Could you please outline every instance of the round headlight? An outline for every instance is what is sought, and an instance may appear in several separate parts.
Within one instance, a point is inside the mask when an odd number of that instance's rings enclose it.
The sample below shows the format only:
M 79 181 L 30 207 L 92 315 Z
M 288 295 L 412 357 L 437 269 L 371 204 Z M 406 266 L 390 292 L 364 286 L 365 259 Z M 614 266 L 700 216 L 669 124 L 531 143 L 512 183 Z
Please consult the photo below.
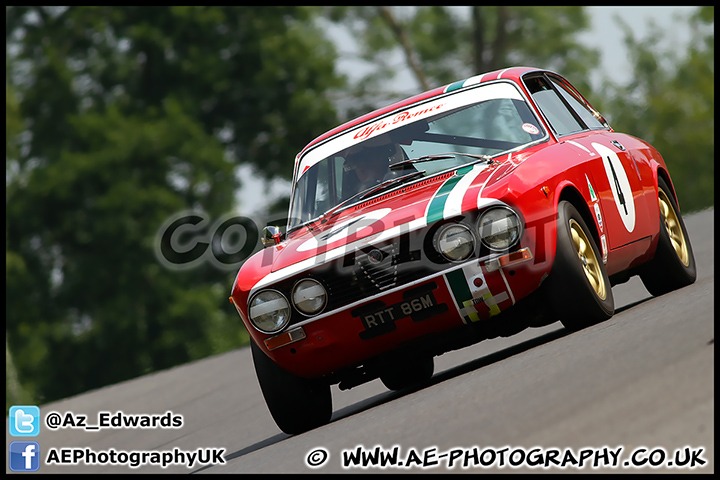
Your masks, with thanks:
M 478 222 L 478 230 L 482 243 L 492 250 L 506 250 L 514 246 L 519 242 L 522 232 L 522 225 L 519 216 L 510 208 L 492 208 L 483 213 Z
M 290 306 L 286 298 L 279 292 L 272 290 L 264 290 L 253 296 L 249 303 L 249 316 L 250 320 L 255 327 L 262 332 L 267 333 L 273 333 L 279 331 L 287 325 L 290 319 Z
M 309 315 L 315 314 L 321 311 L 325 306 L 327 299 L 327 293 L 324 287 L 318 281 L 311 279 L 304 279 L 296 284 L 293 290 L 292 297 L 293 305 L 302 313 Z
M 465 226 L 461 224 L 451 224 L 440 229 L 435 236 L 435 244 L 437 251 L 450 261 L 458 261 L 466 259 L 474 252 L 475 242 L 472 232 Z

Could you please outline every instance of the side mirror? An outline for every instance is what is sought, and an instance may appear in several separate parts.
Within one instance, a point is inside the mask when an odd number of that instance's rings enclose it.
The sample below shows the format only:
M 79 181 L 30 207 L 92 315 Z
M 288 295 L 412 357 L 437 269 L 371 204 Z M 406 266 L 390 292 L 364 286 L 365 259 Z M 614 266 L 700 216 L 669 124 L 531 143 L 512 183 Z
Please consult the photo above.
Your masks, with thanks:
M 261 242 L 265 248 L 275 245 L 281 242 L 283 235 L 279 227 L 275 226 L 265 226 L 262 231 L 260 237 Z

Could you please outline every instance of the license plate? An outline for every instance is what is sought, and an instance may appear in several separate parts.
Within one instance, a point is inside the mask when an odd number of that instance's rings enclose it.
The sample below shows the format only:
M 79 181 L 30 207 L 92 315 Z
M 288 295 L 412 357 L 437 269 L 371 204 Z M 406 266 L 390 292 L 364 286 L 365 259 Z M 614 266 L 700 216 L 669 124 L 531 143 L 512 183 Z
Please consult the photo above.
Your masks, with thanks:
M 395 322 L 403 318 L 411 317 L 414 322 L 419 322 L 448 310 L 447 305 L 437 303 L 432 291 L 438 287 L 434 282 L 419 288 L 406 291 L 403 296 L 404 300 L 394 304 L 388 305 L 381 301 L 377 301 L 354 310 L 350 313 L 355 317 L 359 317 L 365 329 L 360 333 L 360 338 L 365 340 L 394 331 L 396 327 Z

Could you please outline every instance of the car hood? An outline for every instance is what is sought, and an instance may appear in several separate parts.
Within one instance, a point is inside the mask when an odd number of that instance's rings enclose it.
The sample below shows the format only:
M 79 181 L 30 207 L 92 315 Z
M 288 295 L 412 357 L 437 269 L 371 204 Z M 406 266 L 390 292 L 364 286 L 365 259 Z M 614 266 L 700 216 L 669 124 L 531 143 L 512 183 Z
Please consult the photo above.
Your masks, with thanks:
M 496 176 L 499 165 L 476 164 L 409 184 L 395 190 L 385 192 L 347 209 L 323 223 L 319 221 L 292 233 L 285 241 L 282 249 L 273 261 L 272 272 L 290 269 L 300 271 L 340 257 L 357 249 L 393 238 L 405 233 L 423 228 L 432 223 L 459 215 L 464 212 L 497 203 L 497 200 L 482 198 L 481 191 L 491 177 Z

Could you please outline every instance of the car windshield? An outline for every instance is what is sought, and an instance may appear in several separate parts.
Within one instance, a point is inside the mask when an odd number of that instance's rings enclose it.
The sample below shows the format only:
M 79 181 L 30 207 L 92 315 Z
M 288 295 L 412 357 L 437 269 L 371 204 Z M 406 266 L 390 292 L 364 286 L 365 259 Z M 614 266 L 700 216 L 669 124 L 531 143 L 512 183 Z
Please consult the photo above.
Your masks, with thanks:
M 288 226 L 289 230 L 315 219 L 331 210 L 337 211 L 339 206 L 349 206 L 368 197 L 361 192 L 379 194 L 386 189 L 376 187 L 381 184 L 391 188 L 397 188 L 408 182 L 449 170 L 512 150 L 516 150 L 544 138 L 545 132 L 515 85 L 507 82 L 497 82 L 465 90 L 391 112 L 385 116 L 336 136 L 301 155 L 297 162 Z M 411 174 L 420 171 L 425 175 Z

